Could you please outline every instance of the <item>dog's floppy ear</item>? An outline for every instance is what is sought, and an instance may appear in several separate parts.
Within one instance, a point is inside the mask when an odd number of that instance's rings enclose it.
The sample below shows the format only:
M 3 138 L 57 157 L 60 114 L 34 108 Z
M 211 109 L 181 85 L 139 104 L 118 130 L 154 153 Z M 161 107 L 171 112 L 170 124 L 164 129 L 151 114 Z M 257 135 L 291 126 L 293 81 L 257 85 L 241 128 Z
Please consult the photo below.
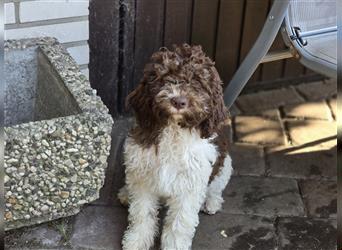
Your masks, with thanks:
M 210 109 L 208 117 L 200 124 L 200 128 L 202 137 L 208 138 L 221 127 L 224 123 L 228 117 L 228 110 L 224 103 L 223 96 L 222 83 L 216 69 L 212 68 L 214 75 L 213 79 L 210 83 L 210 94 L 211 98 Z
M 157 142 L 160 130 L 164 125 L 166 120 L 165 118 L 165 114 L 158 109 L 157 105 L 155 105 L 155 95 L 159 92 L 161 84 L 160 74 L 157 70 L 161 67 L 155 63 L 150 63 L 145 66 L 144 71 L 143 77 L 141 81 L 134 91 L 129 94 L 126 99 L 126 108 L 132 108 L 134 111 L 136 122 L 138 126 L 132 132 L 132 134 L 139 143 L 148 146 Z
M 150 128 L 153 122 L 153 115 L 152 110 L 153 100 L 147 88 L 146 83 L 143 81 L 138 84 L 135 90 L 134 90 L 127 96 L 126 101 L 126 109 L 128 109 L 132 108 L 135 114 L 136 120 L 139 126 L 146 129 Z

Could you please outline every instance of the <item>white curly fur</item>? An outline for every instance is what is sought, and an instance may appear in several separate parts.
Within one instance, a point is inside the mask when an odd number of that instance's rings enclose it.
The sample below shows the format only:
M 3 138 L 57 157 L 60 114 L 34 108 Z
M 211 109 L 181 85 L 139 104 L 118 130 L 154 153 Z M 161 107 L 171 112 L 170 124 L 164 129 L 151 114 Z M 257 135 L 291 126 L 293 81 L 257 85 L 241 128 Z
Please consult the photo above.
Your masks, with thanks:
M 210 139 L 202 139 L 196 130 L 183 129 L 175 124 L 171 124 L 162 131 L 157 151 L 154 146 L 148 148 L 144 148 L 134 142 L 132 138 L 128 137 L 125 143 L 124 152 L 126 170 L 126 184 L 120 191 L 118 196 L 121 202 L 129 205 L 129 226 L 124 235 L 122 244 L 124 250 L 148 250 L 153 244 L 158 229 L 157 218 L 160 199 L 165 200 L 168 210 L 164 223 L 161 240 L 161 249 L 166 250 L 187 250 L 191 248 L 192 241 L 199 218 L 198 214 L 201 208 L 210 214 L 216 213 L 221 207 L 223 201 L 222 192 L 229 181 L 232 169 L 230 157 L 227 155 L 220 173 L 215 178 L 208 187 L 208 181 L 212 171 L 212 166 L 218 155 L 217 149 Z

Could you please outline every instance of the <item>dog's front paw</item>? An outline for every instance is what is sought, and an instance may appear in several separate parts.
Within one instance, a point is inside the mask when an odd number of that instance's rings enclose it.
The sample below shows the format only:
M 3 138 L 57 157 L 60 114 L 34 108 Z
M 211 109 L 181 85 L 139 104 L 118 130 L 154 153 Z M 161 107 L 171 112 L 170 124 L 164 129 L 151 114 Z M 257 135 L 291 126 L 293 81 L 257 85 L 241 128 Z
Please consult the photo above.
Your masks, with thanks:
M 142 245 L 138 242 L 133 242 L 123 241 L 122 244 L 122 250 L 149 250 L 149 248 L 147 248 L 147 246 Z
M 222 207 L 223 200 L 220 196 L 220 199 L 216 197 L 211 197 L 207 199 L 203 205 L 202 204 L 201 211 L 202 211 L 207 214 L 212 215 L 216 214 Z
M 191 250 L 192 241 L 192 237 L 188 238 L 187 238 L 182 235 L 174 235 L 170 237 L 166 236 L 166 234 L 162 235 L 161 250 Z
M 122 250 L 149 250 L 149 248 L 144 247 L 146 246 L 141 246 L 139 243 L 135 242 L 122 242 Z
M 119 191 L 118 196 L 118 198 L 120 202 L 123 206 L 128 206 L 129 204 L 129 198 L 128 198 L 129 196 L 128 191 L 126 186 L 122 187 Z
M 145 237 L 144 231 L 133 231 L 127 230 L 129 231 L 126 231 L 122 241 L 122 249 L 125 250 L 149 250 L 153 244 L 153 238 Z

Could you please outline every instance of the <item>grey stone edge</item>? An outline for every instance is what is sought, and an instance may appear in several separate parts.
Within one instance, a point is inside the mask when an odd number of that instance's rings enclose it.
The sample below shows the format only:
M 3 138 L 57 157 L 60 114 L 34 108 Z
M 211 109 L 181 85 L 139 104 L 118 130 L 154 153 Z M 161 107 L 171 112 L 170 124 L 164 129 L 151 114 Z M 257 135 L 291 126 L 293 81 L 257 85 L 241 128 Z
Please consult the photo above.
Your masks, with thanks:
M 6 202 L 5 213 L 5 230 L 8 230 L 40 223 L 68 216 L 73 215 L 79 212 L 82 205 L 93 201 L 99 198 L 99 190 L 104 185 L 105 171 L 107 167 L 107 158 L 109 154 L 111 142 L 111 133 L 113 120 L 109 113 L 107 108 L 96 94 L 96 90 L 92 89 L 89 82 L 86 78 L 80 71 L 74 59 L 70 56 L 66 50 L 55 38 L 47 37 L 39 37 L 39 38 L 16 40 L 9 40 L 5 41 L 5 52 L 14 49 L 23 49 L 33 46 L 38 46 L 47 57 L 53 67 L 57 72 L 76 101 L 81 110 L 80 114 L 46 120 L 30 122 L 9 127 L 5 127 L 5 147 L 10 142 L 12 148 L 16 145 L 16 155 L 22 155 L 26 153 L 23 150 L 29 146 L 35 145 L 45 138 L 52 135 L 55 131 L 61 128 L 71 135 L 77 133 L 78 138 L 83 136 L 93 147 L 93 158 L 80 164 L 72 160 L 68 161 L 69 167 L 59 161 L 57 152 L 52 152 L 57 157 L 55 169 L 59 166 L 68 172 L 63 178 L 69 179 L 73 177 L 82 181 L 84 190 L 78 198 L 72 201 L 72 197 L 66 203 L 65 196 L 58 201 L 58 196 L 62 195 L 60 189 L 53 193 L 54 187 L 50 184 L 45 184 L 46 178 L 53 177 L 55 172 L 48 168 L 44 172 L 39 181 L 43 181 L 51 195 L 46 200 L 51 206 L 42 203 L 40 206 L 41 211 L 36 211 L 36 215 L 32 214 L 36 209 L 32 206 L 25 206 L 26 198 L 33 195 L 25 195 L 23 187 L 26 183 L 17 183 L 13 178 L 5 180 L 5 198 Z M 20 212 L 14 212 L 12 204 L 8 207 L 8 199 L 13 195 L 14 189 L 21 186 L 22 194 L 18 194 L 19 197 L 11 197 L 19 200 L 21 195 L 25 200 L 21 204 L 23 208 Z M 10 172 L 9 169 L 16 171 L 20 165 L 16 159 L 11 158 L 9 151 L 5 149 L 5 173 Z M 78 153 L 78 156 L 86 158 L 90 152 L 81 148 Z M 56 204 L 63 204 L 60 208 L 56 208 Z M 63 180 L 70 184 L 70 180 Z M 11 218 L 9 212 L 13 213 Z M 69 153 L 67 148 L 65 153 Z M 52 198 L 56 198 L 55 203 Z M 77 184 L 81 183 L 76 181 Z

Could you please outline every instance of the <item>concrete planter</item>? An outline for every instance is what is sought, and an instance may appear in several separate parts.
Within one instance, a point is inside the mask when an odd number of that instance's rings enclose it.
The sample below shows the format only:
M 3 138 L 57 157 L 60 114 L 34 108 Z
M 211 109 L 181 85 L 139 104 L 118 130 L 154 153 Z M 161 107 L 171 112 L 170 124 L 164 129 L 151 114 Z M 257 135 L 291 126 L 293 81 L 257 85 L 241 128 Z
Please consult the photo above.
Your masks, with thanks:
M 5 72 L 6 78 L 5 119 L 5 230 L 39 223 L 75 214 L 79 211 L 83 204 L 96 200 L 99 196 L 99 190 L 103 186 L 111 140 L 111 133 L 113 121 L 107 109 L 80 71 L 75 62 L 61 45 L 53 38 L 30 39 L 5 41 Z

